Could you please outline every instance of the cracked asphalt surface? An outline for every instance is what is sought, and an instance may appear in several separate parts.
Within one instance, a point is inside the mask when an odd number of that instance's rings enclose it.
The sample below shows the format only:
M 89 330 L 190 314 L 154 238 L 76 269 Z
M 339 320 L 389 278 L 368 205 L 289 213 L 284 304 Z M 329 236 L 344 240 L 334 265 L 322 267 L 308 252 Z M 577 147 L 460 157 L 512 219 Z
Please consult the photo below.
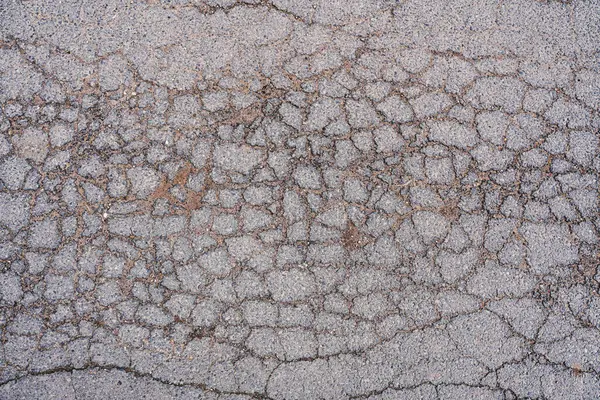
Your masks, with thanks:
M 212 399 L 216 400 L 385 399 L 600 399 L 600 270 L 598 180 L 600 169 L 600 2 L 596 0 L 345 0 L 108 0 L 80 1 L 0 0 L 0 399 Z

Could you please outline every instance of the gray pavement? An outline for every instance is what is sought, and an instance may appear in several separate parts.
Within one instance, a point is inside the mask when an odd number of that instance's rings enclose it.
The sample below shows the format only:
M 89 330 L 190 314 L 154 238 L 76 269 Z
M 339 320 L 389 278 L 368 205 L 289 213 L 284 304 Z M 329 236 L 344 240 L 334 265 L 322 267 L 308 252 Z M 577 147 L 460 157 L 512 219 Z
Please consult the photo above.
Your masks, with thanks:
M 213 399 L 218 400 L 383 399 L 600 399 L 600 269 L 598 176 L 600 171 L 600 2 L 596 0 L 136 0 L 51 1 L 0 0 L 0 399 Z

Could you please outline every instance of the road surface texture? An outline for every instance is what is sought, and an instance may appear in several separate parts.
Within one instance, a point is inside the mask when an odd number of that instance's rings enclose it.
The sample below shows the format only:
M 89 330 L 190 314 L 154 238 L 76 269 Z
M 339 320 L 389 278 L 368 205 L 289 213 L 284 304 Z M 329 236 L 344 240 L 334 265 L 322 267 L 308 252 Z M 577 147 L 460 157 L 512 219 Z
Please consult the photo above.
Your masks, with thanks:
M 208 0 L 120 1 L 0 0 L 0 399 L 206 399 L 213 400 L 388 399 L 600 399 L 600 300 L 598 175 L 600 171 L 600 2 L 593 0 L 553 1 L 519 0 Z

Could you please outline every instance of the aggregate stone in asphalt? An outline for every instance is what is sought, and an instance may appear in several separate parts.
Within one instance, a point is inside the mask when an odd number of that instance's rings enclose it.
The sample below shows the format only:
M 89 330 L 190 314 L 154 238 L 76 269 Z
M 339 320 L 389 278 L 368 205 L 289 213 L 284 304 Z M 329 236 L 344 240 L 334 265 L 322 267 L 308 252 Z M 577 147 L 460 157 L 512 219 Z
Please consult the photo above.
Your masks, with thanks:
M 0 399 L 212 399 L 216 400 L 385 399 L 600 399 L 600 265 L 598 179 L 600 171 L 600 6 L 599 0 L 98 0 L 88 1 L 0 0 Z

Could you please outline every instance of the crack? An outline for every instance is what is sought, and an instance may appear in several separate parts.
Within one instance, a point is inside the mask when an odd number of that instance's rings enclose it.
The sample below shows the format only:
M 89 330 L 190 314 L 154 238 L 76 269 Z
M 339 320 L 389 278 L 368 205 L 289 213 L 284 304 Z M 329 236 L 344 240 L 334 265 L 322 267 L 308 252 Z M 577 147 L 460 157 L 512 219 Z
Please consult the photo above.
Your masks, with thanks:
M 77 392 L 72 374 L 75 372 L 98 371 L 122 371 L 136 378 L 150 379 L 155 382 L 169 386 L 181 388 L 187 388 L 185 387 L 200 389 L 206 392 L 222 395 L 241 395 L 248 396 L 254 399 L 265 400 L 273 400 L 267 396 L 255 393 L 230 391 L 223 391 L 212 388 L 204 384 L 188 383 L 176 383 L 160 378 L 156 378 L 150 374 L 142 373 L 132 368 L 126 367 L 126 368 L 114 366 L 90 366 L 82 368 L 57 368 L 45 371 L 41 373 L 33 373 L 13 379 L 7 381 L 0 385 L 2 387 L 8 384 L 17 382 L 27 377 L 48 376 L 58 373 L 70 373 L 71 385 L 77 395 Z
M 70 379 L 71 387 L 72 387 L 75 400 L 78 400 L 78 393 L 76 388 L 75 383 L 73 379 L 73 375 L 71 371 L 71 374 L 69 378 Z

